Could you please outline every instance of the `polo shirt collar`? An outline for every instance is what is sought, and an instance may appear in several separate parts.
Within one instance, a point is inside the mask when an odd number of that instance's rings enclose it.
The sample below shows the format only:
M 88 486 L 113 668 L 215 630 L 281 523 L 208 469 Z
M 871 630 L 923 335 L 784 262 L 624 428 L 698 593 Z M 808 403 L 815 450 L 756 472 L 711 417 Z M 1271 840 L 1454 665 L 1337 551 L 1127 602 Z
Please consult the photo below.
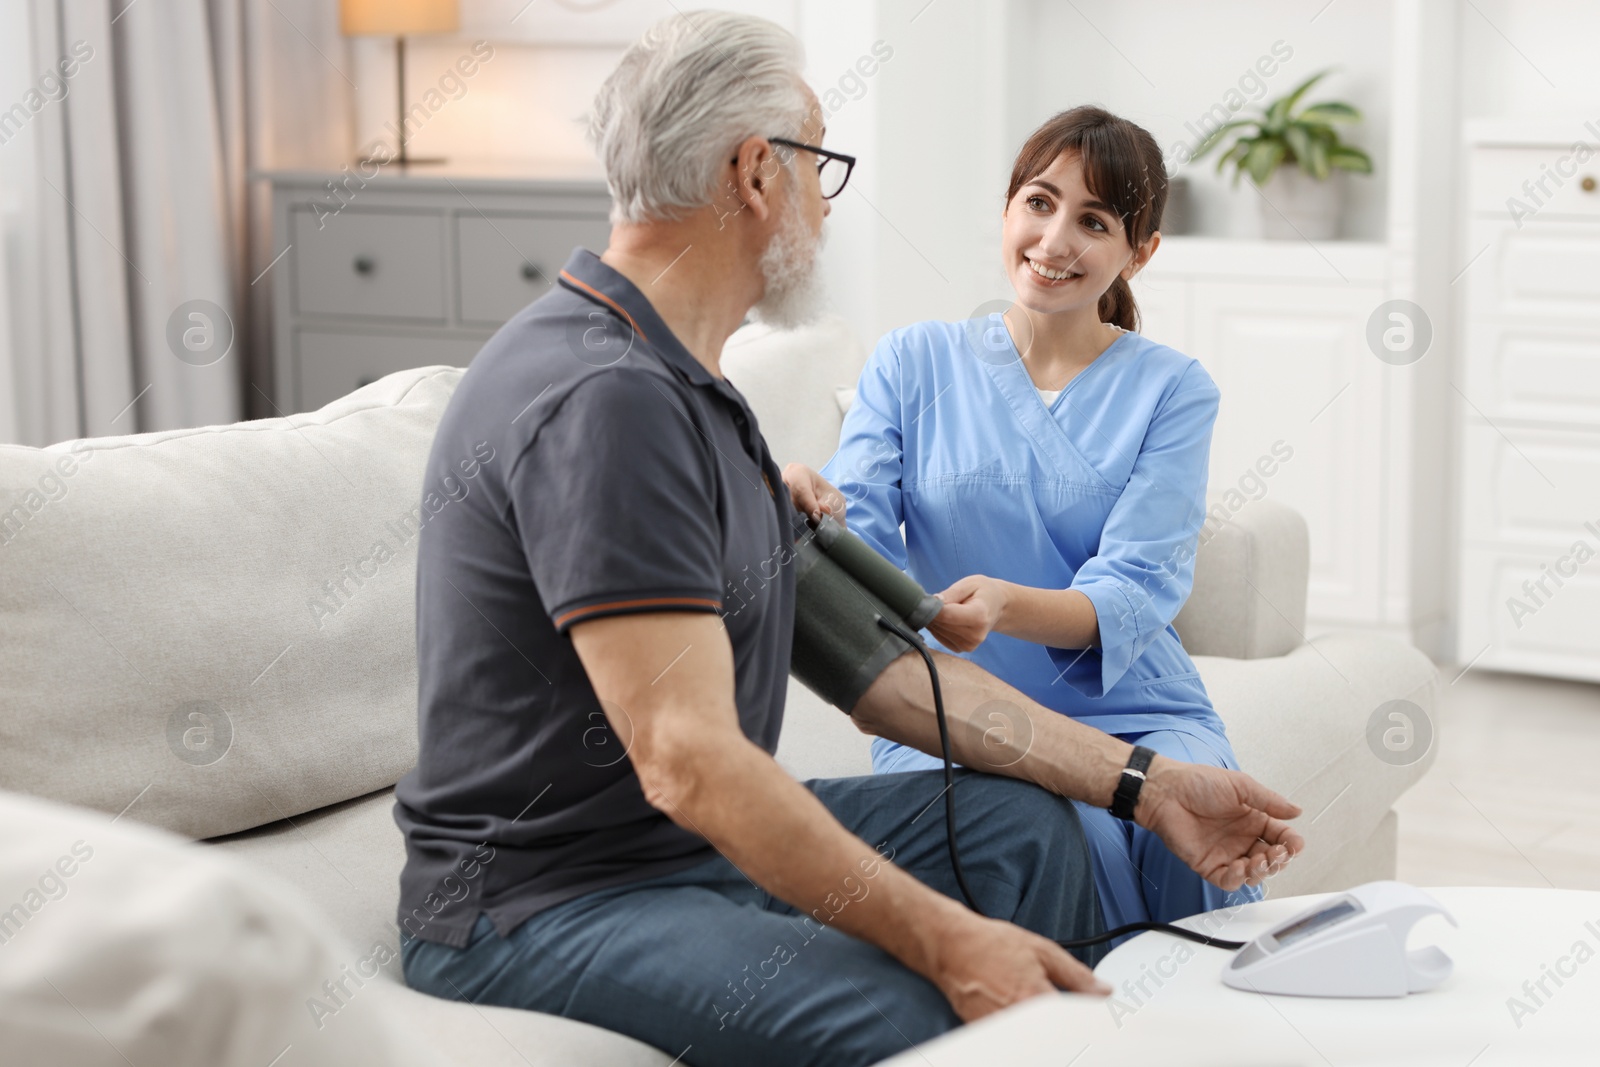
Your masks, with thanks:
M 648 346 L 693 383 L 699 385 L 721 385 L 683 345 L 661 318 L 650 302 L 630 280 L 605 263 L 591 251 L 578 246 L 574 250 L 560 273 L 560 283 L 566 288 L 619 314 Z

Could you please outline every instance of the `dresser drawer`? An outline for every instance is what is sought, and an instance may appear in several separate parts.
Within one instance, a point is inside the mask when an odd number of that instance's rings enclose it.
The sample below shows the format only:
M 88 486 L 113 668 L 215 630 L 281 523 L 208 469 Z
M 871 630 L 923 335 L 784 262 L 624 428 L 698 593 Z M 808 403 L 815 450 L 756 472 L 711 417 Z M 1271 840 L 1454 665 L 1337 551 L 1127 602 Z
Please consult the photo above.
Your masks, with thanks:
M 317 217 L 309 210 L 295 210 L 292 215 L 296 310 L 308 314 L 444 322 L 446 314 L 444 215 L 434 213 L 372 210 L 349 207 L 335 215 L 323 215 L 320 230 Z
M 1520 427 L 1502 421 L 1490 426 L 1470 413 L 1463 426 L 1462 469 L 1467 472 L 1462 489 L 1463 537 L 1469 545 L 1513 544 L 1561 547 L 1584 535 L 1586 522 L 1600 523 L 1600 433 Z
M 1551 216 L 1586 216 L 1600 220 L 1600 153 L 1591 146 L 1588 161 L 1580 163 L 1571 144 L 1561 147 L 1485 147 L 1472 152 L 1469 202 L 1473 213 L 1500 215 L 1509 219 Z
M 1509 222 L 1476 219 L 1469 229 L 1469 255 L 1475 257 L 1466 274 L 1468 329 L 1474 329 L 1485 320 L 1501 316 L 1540 324 L 1551 319 L 1600 319 L 1600 220 L 1549 220 L 1541 218 L 1518 227 Z
M 575 247 L 582 246 L 600 254 L 608 243 L 610 224 L 604 216 L 586 217 L 464 213 L 457 216 L 460 318 L 465 322 L 497 327 L 547 291 Z
M 1475 659 L 1477 666 L 1561 677 L 1600 681 L 1600 603 L 1600 536 L 1587 529 L 1576 534 L 1568 544 L 1542 552 L 1513 549 L 1465 549 L 1461 563 L 1459 657 L 1462 663 Z
M 1463 343 L 1465 378 L 1462 389 L 1488 418 L 1567 424 L 1579 428 L 1600 428 L 1600 324 L 1525 323 L 1513 321 L 1496 326 L 1469 329 Z
M 300 411 L 314 410 L 394 371 L 430 365 L 467 366 L 489 335 L 467 338 L 431 338 L 414 335 L 382 335 L 313 330 L 302 330 L 295 336 Z

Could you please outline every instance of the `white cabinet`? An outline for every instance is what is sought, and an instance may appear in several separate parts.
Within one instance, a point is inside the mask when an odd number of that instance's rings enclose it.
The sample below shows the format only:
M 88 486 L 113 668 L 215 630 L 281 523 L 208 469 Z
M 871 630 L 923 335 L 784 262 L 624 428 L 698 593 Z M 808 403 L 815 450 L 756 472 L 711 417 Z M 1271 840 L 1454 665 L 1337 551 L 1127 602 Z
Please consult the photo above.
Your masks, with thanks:
M 592 176 L 555 172 L 493 177 L 461 169 L 402 172 L 394 167 L 368 178 L 352 173 L 286 172 L 263 175 L 272 182 L 275 261 L 269 272 L 272 286 L 275 414 L 312 410 L 392 371 L 433 364 L 465 365 L 501 324 L 548 289 L 576 245 L 602 252 L 608 242 L 610 200 L 604 182 Z
M 1559 159 L 1572 163 L 1572 141 L 1509 143 L 1485 129 L 1468 140 L 1469 212 L 1463 246 L 1477 258 L 1468 273 L 1461 308 L 1461 502 L 1458 658 L 1488 667 L 1600 681 L 1600 157 L 1574 167 L 1559 185 L 1548 178 L 1535 213 L 1512 215 L 1510 199 L 1533 207 L 1523 182 L 1541 179 Z
M 1223 395 L 1211 452 L 1209 494 L 1214 500 L 1234 488 L 1245 503 L 1268 495 L 1296 509 L 1308 520 L 1311 552 L 1307 615 L 1318 623 L 1386 626 L 1383 559 L 1388 535 L 1384 511 L 1386 365 L 1374 357 L 1366 342 L 1367 319 L 1384 300 L 1385 250 L 1373 245 L 1332 246 L 1334 259 L 1325 262 L 1304 244 L 1177 238 L 1167 240 L 1135 287 L 1146 335 L 1202 361 Z M 1272 455 L 1275 446 L 1293 451 L 1269 479 L 1251 476 L 1260 457 Z
M 1266 492 L 1303 514 L 1311 531 L 1308 614 L 1333 622 L 1372 622 L 1381 619 L 1381 563 L 1382 541 L 1381 454 L 1382 366 L 1366 347 L 1364 332 L 1368 315 L 1383 299 L 1381 288 L 1341 284 L 1258 284 L 1197 282 L 1194 287 L 1194 330 L 1191 353 L 1205 363 L 1223 392 L 1219 435 L 1212 452 L 1212 487 L 1233 485 L 1281 440 L 1293 453 L 1268 483 Z

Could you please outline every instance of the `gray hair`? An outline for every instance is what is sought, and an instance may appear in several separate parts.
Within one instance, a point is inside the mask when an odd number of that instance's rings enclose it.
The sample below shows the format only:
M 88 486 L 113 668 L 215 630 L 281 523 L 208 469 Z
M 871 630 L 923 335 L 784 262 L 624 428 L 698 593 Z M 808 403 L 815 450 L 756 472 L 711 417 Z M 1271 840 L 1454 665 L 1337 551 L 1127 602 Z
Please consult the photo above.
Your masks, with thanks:
M 800 79 L 804 52 L 797 38 L 775 23 L 755 16 L 705 10 L 676 15 L 656 24 L 627 51 L 595 97 L 587 133 L 603 164 L 613 201 L 611 216 L 613 223 L 671 219 L 711 203 L 719 169 L 735 146 L 750 136 L 773 136 L 797 130 L 808 108 Z

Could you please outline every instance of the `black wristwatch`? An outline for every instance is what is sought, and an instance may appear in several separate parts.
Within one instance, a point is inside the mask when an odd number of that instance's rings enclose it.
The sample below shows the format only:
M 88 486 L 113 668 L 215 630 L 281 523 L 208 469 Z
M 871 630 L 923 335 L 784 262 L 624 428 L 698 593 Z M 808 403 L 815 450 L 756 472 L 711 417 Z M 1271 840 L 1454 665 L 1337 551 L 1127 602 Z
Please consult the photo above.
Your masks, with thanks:
M 1116 818 L 1132 821 L 1138 797 L 1146 778 L 1146 772 L 1156 752 L 1144 746 L 1135 745 L 1115 791 L 1109 811 Z

